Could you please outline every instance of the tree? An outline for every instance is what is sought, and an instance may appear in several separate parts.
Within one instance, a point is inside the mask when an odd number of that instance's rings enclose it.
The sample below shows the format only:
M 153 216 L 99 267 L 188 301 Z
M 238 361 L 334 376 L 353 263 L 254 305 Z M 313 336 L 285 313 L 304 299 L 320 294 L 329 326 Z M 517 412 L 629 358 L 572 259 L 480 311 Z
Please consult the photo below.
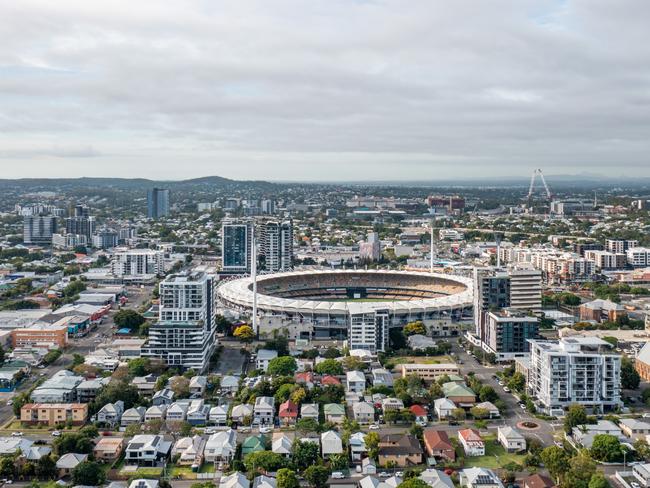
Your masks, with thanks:
M 642 439 L 637 439 L 633 445 L 634 449 L 639 457 L 647 461 L 650 457 L 650 446 L 646 440 Z
M 317 462 L 320 456 L 320 449 L 318 444 L 313 442 L 308 442 L 296 441 L 293 446 L 292 453 L 293 462 L 298 470 L 303 470 Z
M 460 421 L 465 419 L 466 418 L 466 414 L 464 409 L 460 408 L 457 408 L 452 410 L 452 416 L 455 420 Z
M 1 475 L 7 478 L 13 478 L 15 469 L 16 461 L 13 456 L 4 456 L 0 458 L 0 475 Z
M 566 414 L 564 422 L 564 428 L 566 433 L 570 434 L 575 426 L 587 424 L 587 415 L 584 406 L 577 404 L 573 404 L 569 406 Z
M 234 329 L 233 336 L 244 342 L 250 342 L 256 336 L 251 326 L 247 325 L 242 325 Z
M 341 356 L 341 351 L 338 349 L 334 347 L 330 347 L 324 352 L 323 357 L 327 359 L 335 359 Z
M 333 471 L 337 471 L 347 469 L 349 466 L 347 454 L 340 453 L 342 454 L 335 454 L 329 457 L 329 461 L 330 469 Z
M 133 385 L 125 381 L 112 381 L 99 392 L 93 403 L 93 411 L 97 411 L 104 405 L 108 403 L 114 403 L 120 400 L 124 402 L 124 406 L 125 410 L 136 406 L 140 401 L 140 396 L 137 388 Z
M 312 465 L 307 468 L 304 472 L 304 477 L 312 488 L 323 488 L 327 486 L 327 482 L 329 478 L 330 474 L 330 470 L 324 466 Z
M 602 473 L 598 472 L 593 474 L 588 484 L 588 488 L 609 488 L 610 484 Z
M 277 488 L 299 488 L 300 485 L 295 472 L 287 468 L 282 468 L 278 470 L 276 476 L 276 480 Z
M 0 345 L 0 367 L 5 361 L 5 351 L 1 344 Z
M 617 461 L 622 458 L 623 453 L 621 444 L 618 438 L 615 436 L 607 434 L 600 434 L 595 436 L 590 451 L 591 456 L 597 461 L 608 462 L 612 462 Z
M 564 449 L 555 446 L 551 446 L 546 448 L 540 453 L 540 457 L 545 466 L 548 470 L 550 475 L 558 482 L 563 473 L 567 471 L 569 467 L 569 458 Z
M 303 433 L 314 432 L 319 432 L 319 425 L 318 421 L 312 418 L 300 418 L 296 423 L 296 430 Z
M 378 456 L 380 437 L 377 432 L 370 432 L 365 435 L 364 439 L 366 447 L 368 451 L 368 454 L 371 459 L 377 460 Z
M 579 452 L 576 456 L 572 457 L 569 462 L 569 468 L 565 474 L 561 484 L 562 488 L 588 488 L 588 485 L 592 477 L 596 472 L 596 465 L 585 450 Z
M 350 371 L 358 370 L 360 371 L 366 369 L 367 365 L 360 359 L 356 357 L 352 356 L 348 356 L 344 358 L 341 362 L 345 370 Z
M 74 469 L 72 473 L 72 477 L 74 484 L 78 485 L 93 486 L 97 486 L 102 485 L 105 481 L 105 474 L 98 463 L 91 461 L 85 461 L 78 464 Z
M 300 405 L 306 397 L 306 392 L 304 388 L 300 387 L 298 387 L 291 393 L 291 397 L 290 398 L 292 402 L 298 405 Z
M 498 395 L 494 389 L 494 388 L 488 385 L 480 387 L 479 394 L 479 398 L 481 402 L 492 402 L 498 399 Z
M 189 388 L 190 380 L 182 376 L 175 376 L 169 380 L 170 388 L 175 394 L 177 398 L 185 398 L 189 396 L 190 392 Z
M 40 458 L 36 464 L 35 468 L 35 472 L 38 477 L 42 479 L 53 479 L 57 474 L 57 470 L 55 462 L 49 454 Z
M 315 370 L 318 374 L 338 375 L 342 375 L 344 372 L 343 366 L 339 362 L 334 359 L 326 359 L 316 365 Z
M 294 374 L 297 369 L 297 362 L 293 357 L 289 356 L 281 356 L 275 358 L 270 361 L 268 366 L 267 373 L 271 375 L 289 376 Z
M 408 323 L 404 326 L 403 332 L 407 337 L 413 335 L 419 334 L 420 335 L 426 335 L 427 331 L 425 325 L 420 321 L 416 321 Z
M 115 314 L 114 318 L 114 322 L 118 327 L 123 328 L 127 328 L 131 330 L 138 329 L 141 325 L 145 323 L 146 319 L 136 311 L 131 309 L 122 309 Z
M 640 382 L 640 375 L 636 370 L 633 361 L 626 357 L 623 357 L 621 364 L 621 384 L 622 388 L 627 389 L 638 389 Z
M 490 414 L 488 410 L 483 408 L 477 407 L 473 407 L 469 410 L 471 414 L 474 419 L 483 419 L 488 418 Z
M 272 472 L 276 471 L 286 464 L 284 457 L 280 454 L 269 451 L 259 451 L 257 452 L 253 452 L 247 455 L 244 460 L 244 463 L 248 472 L 254 474 L 260 469 L 266 472 Z
M 525 387 L 526 380 L 523 374 L 519 372 L 515 372 L 512 376 L 508 381 L 507 385 L 511 390 L 519 392 L 523 391 Z
M 135 358 L 128 361 L 128 369 L 131 376 L 143 376 L 147 375 L 150 371 L 150 365 L 151 361 L 147 358 Z
M 429 488 L 429 485 L 425 482 L 419 478 L 415 477 L 403 481 L 400 485 L 399 483 L 398 488 Z

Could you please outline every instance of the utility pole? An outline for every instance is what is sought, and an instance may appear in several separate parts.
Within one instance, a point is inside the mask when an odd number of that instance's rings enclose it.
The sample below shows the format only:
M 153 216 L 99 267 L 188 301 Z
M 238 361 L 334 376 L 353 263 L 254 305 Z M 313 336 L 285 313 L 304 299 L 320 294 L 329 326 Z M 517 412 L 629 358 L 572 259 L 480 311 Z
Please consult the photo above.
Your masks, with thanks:
M 430 228 L 430 273 L 433 274 L 434 270 L 434 256 L 433 252 L 434 230 L 435 216 L 432 217 Z

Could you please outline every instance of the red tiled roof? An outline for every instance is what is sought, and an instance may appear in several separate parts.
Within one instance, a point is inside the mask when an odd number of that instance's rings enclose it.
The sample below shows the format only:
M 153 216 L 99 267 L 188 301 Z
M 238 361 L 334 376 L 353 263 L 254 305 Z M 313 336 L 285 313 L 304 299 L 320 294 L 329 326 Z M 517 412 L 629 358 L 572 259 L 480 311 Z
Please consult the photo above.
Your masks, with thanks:
M 298 417 L 298 409 L 297 405 L 289 400 L 281 404 L 279 408 L 279 417 Z
M 321 383 L 324 385 L 341 385 L 341 381 L 337 378 L 333 376 L 327 375 L 321 379 Z
M 422 405 L 411 405 L 410 410 L 414 415 L 418 417 L 423 416 L 427 416 L 427 412 Z
M 480 435 L 478 431 L 474 429 L 464 429 L 459 431 L 459 435 L 466 441 L 473 441 L 482 442 L 483 440 Z

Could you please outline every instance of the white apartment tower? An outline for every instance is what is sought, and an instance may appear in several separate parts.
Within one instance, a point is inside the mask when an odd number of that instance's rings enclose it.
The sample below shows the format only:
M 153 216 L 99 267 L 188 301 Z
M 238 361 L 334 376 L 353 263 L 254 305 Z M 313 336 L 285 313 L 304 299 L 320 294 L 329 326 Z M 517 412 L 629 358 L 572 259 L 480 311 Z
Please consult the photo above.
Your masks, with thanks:
M 112 273 L 116 276 L 145 276 L 162 275 L 165 271 L 164 251 L 145 249 L 131 249 L 129 250 L 123 250 L 115 252 L 111 265 Z
M 215 346 L 215 277 L 201 270 L 196 270 L 190 273 L 168 276 L 160 285 L 160 299 L 159 322 L 149 328 L 149 338 L 143 350 L 143 355 L 161 359 L 170 367 L 177 367 L 184 370 L 193 369 L 200 372 L 206 369 Z
M 542 271 L 531 266 L 526 267 L 520 266 L 509 268 L 508 273 L 510 280 L 510 304 L 509 308 L 530 311 L 537 313 L 541 312 L 542 286 L 541 287 L 542 275 Z
M 580 404 L 595 412 L 610 410 L 622 405 L 620 394 L 621 356 L 609 352 L 610 344 L 600 339 L 592 337 L 570 337 L 555 341 L 529 340 L 531 353 L 527 387 L 529 394 L 535 398 L 543 411 L 552 415 L 559 414 L 571 404 Z
M 348 340 L 348 345 L 351 350 L 358 349 L 367 350 L 374 353 L 386 351 L 388 347 L 389 335 L 388 325 L 390 320 L 388 310 L 376 310 L 372 312 L 354 312 L 351 308 L 349 317 Z
M 261 253 L 265 259 L 265 267 L 267 271 L 276 272 L 285 272 L 293 270 L 293 228 L 291 220 L 281 221 L 270 221 L 263 224 L 261 234 Z

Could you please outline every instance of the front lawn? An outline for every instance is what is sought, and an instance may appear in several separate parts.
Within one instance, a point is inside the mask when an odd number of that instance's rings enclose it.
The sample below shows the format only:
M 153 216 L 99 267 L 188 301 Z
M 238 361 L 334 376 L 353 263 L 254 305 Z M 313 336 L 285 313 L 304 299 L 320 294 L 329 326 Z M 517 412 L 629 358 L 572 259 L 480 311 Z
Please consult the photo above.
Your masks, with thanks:
M 127 466 L 119 472 L 120 476 L 132 477 L 136 476 L 142 478 L 160 478 L 162 474 L 163 468 L 161 467 L 139 467 L 136 469 L 129 469 L 131 466 Z
M 168 465 L 168 469 L 169 475 L 174 478 L 187 479 L 196 479 L 196 473 L 192 471 L 191 467 L 187 466 Z
M 526 454 L 507 453 L 501 445 L 496 439 L 489 439 L 485 441 L 486 447 L 486 452 L 485 456 L 471 457 L 465 457 L 464 467 L 482 467 L 492 469 L 496 469 L 501 468 L 505 465 L 513 462 L 522 465 Z

